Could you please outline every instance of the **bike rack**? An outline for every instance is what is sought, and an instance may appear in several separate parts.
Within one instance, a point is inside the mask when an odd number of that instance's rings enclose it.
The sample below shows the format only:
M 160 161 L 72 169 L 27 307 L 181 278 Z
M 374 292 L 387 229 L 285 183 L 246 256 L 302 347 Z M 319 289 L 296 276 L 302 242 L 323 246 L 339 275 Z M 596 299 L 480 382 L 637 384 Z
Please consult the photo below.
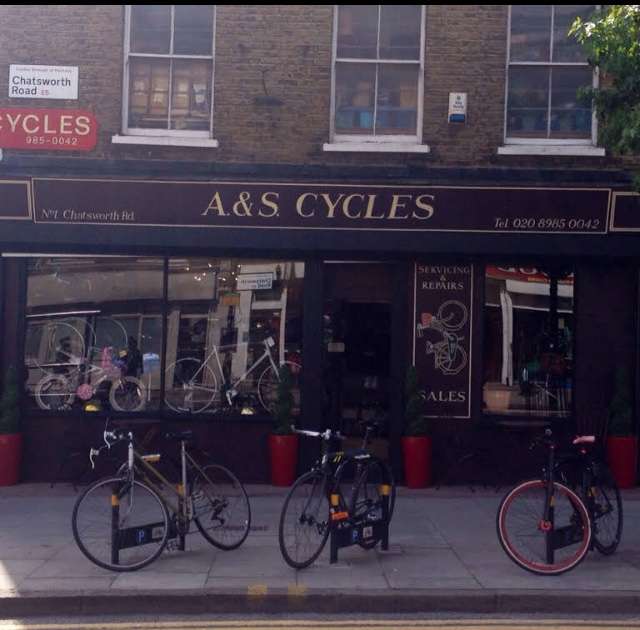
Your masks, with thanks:
M 330 565 L 338 562 L 338 549 L 349 547 L 364 541 L 368 542 L 375 541 L 371 548 L 375 547 L 376 542 L 381 542 L 381 549 L 385 551 L 389 549 L 389 497 L 391 489 L 390 485 L 384 484 L 380 486 L 381 499 L 380 506 L 381 514 L 373 514 L 371 509 L 361 518 L 355 521 L 350 518 L 348 512 L 340 509 L 340 494 L 331 494 L 330 525 Z M 378 505 L 373 509 L 378 510 Z

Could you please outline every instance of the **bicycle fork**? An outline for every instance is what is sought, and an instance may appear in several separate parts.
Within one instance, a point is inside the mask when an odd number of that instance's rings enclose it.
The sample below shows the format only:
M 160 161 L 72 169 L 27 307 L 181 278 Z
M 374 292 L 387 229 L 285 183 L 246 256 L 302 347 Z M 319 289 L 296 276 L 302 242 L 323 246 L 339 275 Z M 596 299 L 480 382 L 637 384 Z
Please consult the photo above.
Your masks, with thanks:
M 189 522 L 189 499 L 187 495 L 187 475 L 186 452 L 185 441 L 181 440 L 181 482 L 178 486 L 178 490 L 179 496 L 178 500 L 179 510 L 178 518 L 182 522 L 180 527 L 178 527 L 178 550 L 185 551 L 186 534 Z

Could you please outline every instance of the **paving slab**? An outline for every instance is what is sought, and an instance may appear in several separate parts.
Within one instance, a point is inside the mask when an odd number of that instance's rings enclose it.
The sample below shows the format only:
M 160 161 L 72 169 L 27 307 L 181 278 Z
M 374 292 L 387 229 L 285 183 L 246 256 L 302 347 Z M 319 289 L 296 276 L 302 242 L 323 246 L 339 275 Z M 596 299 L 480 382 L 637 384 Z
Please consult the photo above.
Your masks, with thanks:
M 576 569 L 560 576 L 544 577 L 525 572 L 508 559 L 496 538 L 495 513 L 506 488 L 500 491 L 453 487 L 419 490 L 399 489 L 388 550 L 364 550 L 357 546 L 339 550 L 338 564 L 329 563 L 329 544 L 311 567 L 297 572 L 285 563 L 280 553 L 277 536 L 279 516 L 287 489 L 257 485 L 247 486 L 252 510 L 252 528 L 241 548 L 226 552 L 213 547 L 195 531 L 187 537 L 186 551 L 166 551 L 152 564 L 136 572 L 114 573 L 91 564 L 78 549 L 71 534 L 70 515 L 78 493 L 69 485 L 24 484 L 0 489 L 0 619 L 24 615 L 108 612 L 116 606 L 124 613 L 254 612 L 431 612 L 435 611 L 513 613 L 530 611 L 629 614 L 640 614 L 640 489 L 623 491 L 625 517 L 623 539 L 617 553 L 606 557 L 592 551 Z

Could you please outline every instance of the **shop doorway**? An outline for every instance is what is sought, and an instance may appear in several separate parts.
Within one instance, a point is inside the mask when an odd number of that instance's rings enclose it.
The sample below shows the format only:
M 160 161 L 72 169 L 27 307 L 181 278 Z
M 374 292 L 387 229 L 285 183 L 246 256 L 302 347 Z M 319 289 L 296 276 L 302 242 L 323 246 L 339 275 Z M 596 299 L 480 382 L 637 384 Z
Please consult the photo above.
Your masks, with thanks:
M 382 263 L 326 262 L 324 275 L 323 348 L 323 426 L 332 427 L 357 440 L 362 434 L 363 421 L 376 419 L 381 425 L 380 437 L 387 438 L 389 429 L 391 379 L 391 313 L 393 266 Z

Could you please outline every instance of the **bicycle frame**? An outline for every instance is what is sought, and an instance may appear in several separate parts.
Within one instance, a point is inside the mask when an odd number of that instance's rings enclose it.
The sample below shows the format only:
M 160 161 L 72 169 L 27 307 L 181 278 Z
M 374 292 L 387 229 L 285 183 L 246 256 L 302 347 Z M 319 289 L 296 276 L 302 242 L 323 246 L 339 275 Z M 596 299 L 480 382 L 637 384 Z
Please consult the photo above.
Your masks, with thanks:
M 228 382 L 225 376 L 224 371 L 221 363 L 217 345 L 213 345 L 213 349 L 204 360 L 201 365 L 191 378 L 194 382 L 205 366 L 207 366 L 211 358 L 214 357 L 218 368 L 218 373 L 222 376 L 221 385 L 226 385 L 230 389 L 234 389 L 237 384 L 243 381 L 263 362 L 265 358 L 268 358 L 270 363 L 276 372 L 278 372 L 278 367 L 271 353 L 269 342 L 273 338 L 269 337 L 261 342 L 265 345 L 265 350 L 259 358 L 241 375 L 234 380 Z M 223 348 L 227 346 L 219 346 Z
M 157 454 L 147 455 L 142 455 L 135 450 L 130 439 L 128 447 L 127 469 L 128 473 L 127 477 L 128 481 L 134 481 L 136 472 L 136 463 L 142 466 L 137 470 L 142 472 L 144 481 L 160 496 L 170 512 L 179 515 L 185 528 L 192 516 L 191 511 L 192 507 L 187 499 L 188 487 L 188 479 L 187 470 L 189 465 L 196 470 L 207 482 L 213 483 L 203 469 L 187 451 L 185 441 L 181 441 L 180 457 L 181 481 L 177 488 L 160 472 L 152 464 L 160 459 L 161 455 Z M 167 487 L 176 498 L 175 503 L 162 492 Z M 179 532 L 183 544 L 184 534 Z M 154 483 L 154 478 L 161 484 Z

